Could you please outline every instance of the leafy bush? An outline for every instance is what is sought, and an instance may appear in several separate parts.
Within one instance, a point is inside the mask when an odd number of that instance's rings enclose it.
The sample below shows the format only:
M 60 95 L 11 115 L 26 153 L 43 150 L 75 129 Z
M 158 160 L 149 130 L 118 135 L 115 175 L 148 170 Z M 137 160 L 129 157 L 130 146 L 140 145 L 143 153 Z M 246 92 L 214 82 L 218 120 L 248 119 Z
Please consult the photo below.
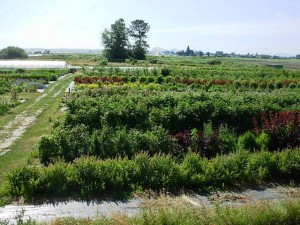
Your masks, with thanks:
M 161 70 L 161 74 L 164 76 L 167 76 L 171 74 L 171 70 L 169 68 L 165 67 L 164 66 Z
M 206 64 L 213 65 L 220 65 L 222 62 L 219 60 L 211 60 L 206 62 L 208 63 Z
M 246 132 L 238 138 L 238 140 L 237 144 L 238 148 L 243 149 L 251 150 L 252 151 L 259 148 L 257 144 L 255 135 L 252 132 L 248 131 Z
M 270 139 L 268 135 L 264 132 L 261 132 L 259 136 L 256 138 L 256 142 L 259 149 L 264 150 L 268 150 L 269 148 L 270 143 Z
M 0 115 L 4 115 L 8 112 L 9 108 L 7 105 L 7 104 L 0 102 Z

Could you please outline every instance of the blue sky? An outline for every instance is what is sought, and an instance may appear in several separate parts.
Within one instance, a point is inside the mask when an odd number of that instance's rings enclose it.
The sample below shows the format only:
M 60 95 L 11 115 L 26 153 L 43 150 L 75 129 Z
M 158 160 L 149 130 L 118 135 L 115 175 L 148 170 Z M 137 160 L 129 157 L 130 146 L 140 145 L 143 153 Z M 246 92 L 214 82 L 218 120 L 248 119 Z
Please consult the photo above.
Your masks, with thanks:
M 264 53 L 275 54 L 279 53 L 300 54 L 300 0 L 253 0 L 249 1 L 243 0 L 149 0 L 90 0 L 1 0 L 0 15 L 0 48 L 12 45 L 24 48 L 102 48 L 100 37 L 101 32 L 119 18 L 123 18 L 127 24 L 136 19 L 143 19 L 151 25 L 148 41 L 151 49 L 155 47 L 184 49 L 189 45 L 191 49 L 213 52 L 219 50 L 226 52 L 248 53 Z

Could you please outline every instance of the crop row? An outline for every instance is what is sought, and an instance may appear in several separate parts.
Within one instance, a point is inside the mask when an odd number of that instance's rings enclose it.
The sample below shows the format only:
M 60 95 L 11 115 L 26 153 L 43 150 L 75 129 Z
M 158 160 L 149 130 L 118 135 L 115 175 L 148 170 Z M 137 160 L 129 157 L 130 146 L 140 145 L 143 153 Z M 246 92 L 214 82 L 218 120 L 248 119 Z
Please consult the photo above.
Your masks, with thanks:
M 150 189 L 155 190 L 178 191 L 182 190 L 207 191 L 228 187 L 239 184 L 251 183 L 252 185 L 258 183 L 273 180 L 298 181 L 300 170 L 299 166 L 300 162 L 300 153 L 299 149 L 271 153 L 265 152 L 250 153 L 246 151 L 242 151 L 224 156 L 218 156 L 210 160 L 203 158 L 197 154 L 191 153 L 185 156 L 181 162 L 177 162 L 171 155 L 157 155 L 150 157 L 146 154 L 141 154 L 137 155 L 131 160 L 124 158 L 119 158 L 104 160 L 99 160 L 94 157 L 84 157 L 76 159 L 73 163 L 58 162 L 47 167 L 42 167 L 30 165 L 13 170 L 9 176 L 10 193 L 15 197 L 23 196 L 27 201 L 35 198 L 68 197 L 93 198 L 101 198 L 112 195 L 120 197 L 138 190 L 145 190 Z
M 138 77 L 134 76 L 129 77 L 123 76 L 117 77 L 119 76 L 112 76 L 110 77 L 106 76 L 102 76 L 92 77 L 86 76 L 84 77 L 75 77 L 74 81 L 77 84 L 111 84 L 119 83 L 120 84 L 129 83 L 133 83 L 138 82 L 142 84 L 172 84 L 197 85 L 233 85 L 234 88 L 250 88 L 255 89 L 259 88 L 278 89 L 285 87 L 295 88 L 298 87 L 300 88 L 300 82 L 297 80 L 275 80 L 277 81 L 271 80 L 235 80 L 237 81 L 222 79 L 207 79 L 189 78 L 173 77 L 167 76 L 169 77 L 157 76 L 142 76 Z
M 60 70 L 55 69 L 47 70 L 48 69 L 38 70 L 31 70 L 19 69 L 17 70 L 10 70 L 4 71 L 6 70 L 0 70 L 0 77 L 3 77 L 11 79 L 24 79 L 35 80 L 42 79 L 46 81 L 47 82 L 52 81 L 56 81 L 58 78 L 60 76 L 67 73 L 67 70 L 63 69 L 58 69 Z
M 252 125 L 252 119 L 259 116 L 261 111 L 271 111 L 275 112 L 282 111 L 300 111 L 300 105 L 298 92 L 261 94 L 259 93 L 246 93 L 239 95 L 235 93 L 208 93 L 203 91 L 186 93 L 162 92 L 149 91 L 133 92 L 125 91 L 121 92 L 110 90 L 97 90 L 91 93 L 89 91 L 76 93 L 69 97 L 66 103 L 69 109 L 64 121 L 64 126 L 72 126 L 78 124 L 85 124 L 89 130 L 100 129 L 104 124 L 112 127 L 125 126 L 129 128 L 146 129 L 150 127 L 161 126 L 173 133 L 177 131 L 189 130 L 194 128 L 203 129 L 203 124 L 211 121 L 215 127 L 223 123 L 242 132 L 253 128 Z
M 221 66 L 205 66 L 192 68 L 190 67 L 174 67 L 152 68 L 138 68 L 134 69 L 132 68 L 128 69 L 118 68 L 107 68 L 103 67 L 99 68 L 95 68 L 91 70 L 84 70 L 85 75 L 92 76 L 124 76 L 128 77 L 135 76 L 164 76 L 193 78 L 206 79 L 213 79 L 211 78 L 220 79 L 230 80 L 247 79 L 273 79 L 278 80 L 287 79 L 292 80 L 294 79 L 299 81 L 300 77 L 300 71 L 282 70 L 260 67 L 246 67 L 241 65 L 237 67 L 229 66 Z
M 300 113 L 286 112 L 271 113 L 268 115 L 262 111 L 261 117 L 254 120 L 253 132 L 247 131 L 240 135 L 236 133 L 226 125 L 221 124 L 219 128 L 213 128 L 212 123 L 206 123 L 203 130 L 192 129 L 179 132 L 173 134 L 159 126 L 144 130 L 140 130 L 132 128 L 104 126 L 89 133 L 87 126 L 82 124 L 78 124 L 72 127 L 70 126 L 56 128 L 51 136 L 44 136 L 41 140 L 39 146 L 39 156 L 42 163 L 47 164 L 61 158 L 67 161 L 72 161 L 76 158 L 86 155 L 93 155 L 102 159 L 119 157 L 125 157 L 132 158 L 136 154 L 142 152 L 146 152 L 151 156 L 160 153 L 171 154 L 176 157 L 180 158 L 190 151 L 199 153 L 202 157 L 211 158 L 219 154 L 227 154 L 238 149 L 246 149 L 250 151 L 261 150 L 266 150 L 273 151 L 286 148 L 295 148 L 300 146 Z

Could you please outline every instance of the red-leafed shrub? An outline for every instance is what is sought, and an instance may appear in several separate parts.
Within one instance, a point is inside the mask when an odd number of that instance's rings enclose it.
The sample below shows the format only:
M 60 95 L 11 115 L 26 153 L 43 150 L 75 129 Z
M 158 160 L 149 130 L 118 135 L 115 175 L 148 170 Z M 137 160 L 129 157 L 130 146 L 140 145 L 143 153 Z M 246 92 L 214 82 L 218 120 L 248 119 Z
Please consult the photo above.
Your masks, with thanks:
M 191 150 L 200 154 L 205 157 L 210 158 L 214 157 L 219 154 L 227 153 L 234 149 L 235 149 L 235 139 L 234 135 L 231 130 L 229 130 L 227 126 L 222 125 L 217 129 L 213 129 L 211 123 L 205 123 L 204 126 L 204 130 L 198 131 L 196 129 L 192 129 L 189 133 L 189 131 L 180 132 L 174 135 L 176 142 L 176 147 L 177 153 L 184 151 Z
M 176 147 L 176 151 L 179 152 L 183 150 L 187 150 L 190 144 L 190 135 L 188 130 L 182 132 L 180 132 L 174 135 L 174 137 L 176 141 L 177 145 Z
M 270 139 L 270 144 L 269 149 L 274 150 L 286 148 L 294 148 L 300 146 L 300 113 L 294 112 L 268 112 L 270 113 L 261 112 L 260 119 L 254 118 L 254 133 L 259 134 L 262 132 L 266 133 Z

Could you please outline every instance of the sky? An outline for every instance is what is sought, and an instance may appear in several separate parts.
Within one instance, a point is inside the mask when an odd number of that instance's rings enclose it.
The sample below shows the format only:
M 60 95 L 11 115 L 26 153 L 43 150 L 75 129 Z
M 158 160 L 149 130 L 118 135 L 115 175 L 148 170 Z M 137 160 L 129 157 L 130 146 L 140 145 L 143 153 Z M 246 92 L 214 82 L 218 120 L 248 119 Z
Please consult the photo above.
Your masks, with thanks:
M 169 49 L 186 49 L 188 45 L 193 50 L 208 52 L 223 51 L 229 53 L 233 52 L 245 54 L 250 53 L 281 54 L 285 53 L 293 55 L 300 54 L 300 0 L 294 0 L 158 0 L 0 0 L 0 49 L 9 46 L 17 46 L 23 48 L 51 48 L 104 49 L 101 40 L 101 33 L 106 28 L 110 29 L 110 25 L 120 18 L 124 19 L 128 26 L 134 19 L 142 19 L 150 25 L 150 30 L 147 40 L 151 48 L 158 47 Z

